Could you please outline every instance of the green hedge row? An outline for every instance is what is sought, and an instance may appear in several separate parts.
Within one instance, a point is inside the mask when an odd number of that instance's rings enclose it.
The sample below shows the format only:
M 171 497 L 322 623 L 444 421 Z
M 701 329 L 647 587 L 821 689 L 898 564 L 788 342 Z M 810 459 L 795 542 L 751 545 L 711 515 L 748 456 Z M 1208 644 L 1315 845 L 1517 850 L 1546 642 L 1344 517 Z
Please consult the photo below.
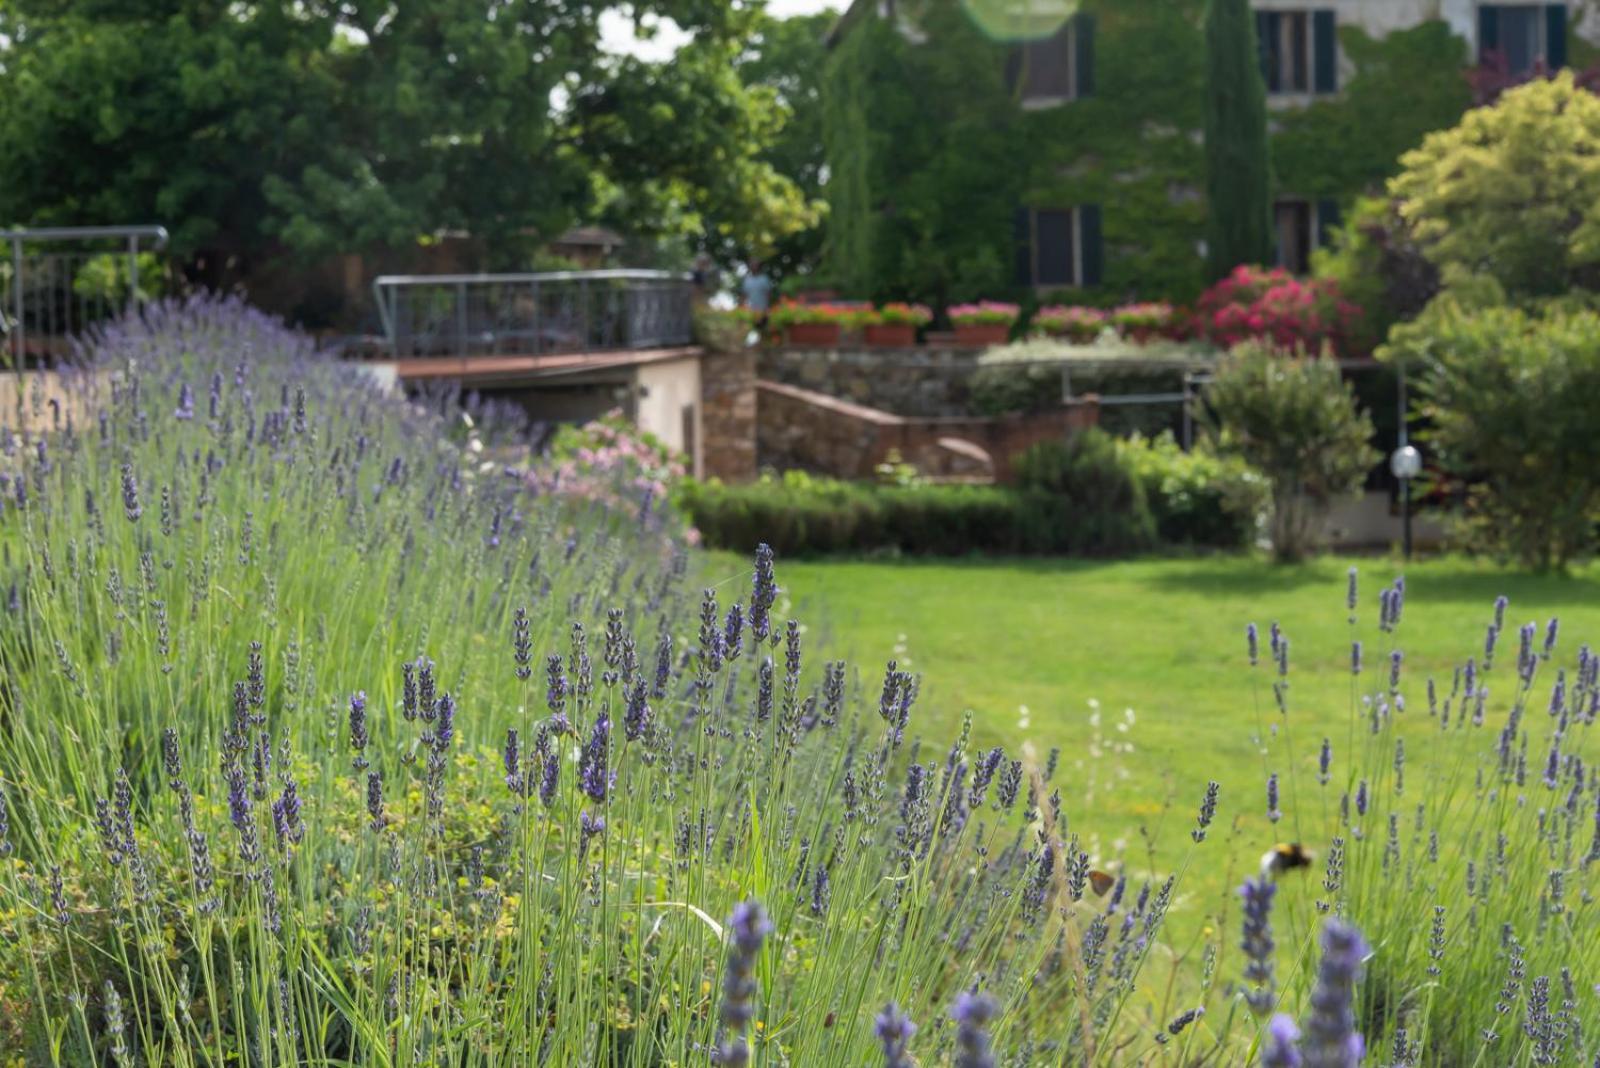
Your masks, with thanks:
M 708 546 L 746 552 L 763 542 L 790 556 L 889 550 L 926 555 L 959 555 L 968 553 L 1118 556 L 1174 545 L 1235 549 L 1252 543 L 1265 496 L 1261 478 L 1240 463 L 1200 451 L 1185 454 L 1170 438 L 1115 440 L 1095 430 L 1038 446 L 1018 458 L 1019 487 L 845 482 L 792 472 L 741 485 L 686 480 L 675 497 Z

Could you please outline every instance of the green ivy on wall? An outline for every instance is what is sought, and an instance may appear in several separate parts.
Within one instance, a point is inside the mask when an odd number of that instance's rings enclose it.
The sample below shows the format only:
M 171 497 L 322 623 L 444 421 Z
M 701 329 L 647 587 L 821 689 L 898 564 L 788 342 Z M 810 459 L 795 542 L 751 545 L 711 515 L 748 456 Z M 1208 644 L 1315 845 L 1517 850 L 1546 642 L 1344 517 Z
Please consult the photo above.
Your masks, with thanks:
M 1399 155 L 1420 145 L 1426 133 L 1454 125 L 1472 101 L 1463 65 L 1468 53 L 1466 42 L 1441 21 L 1431 21 L 1375 39 L 1354 26 L 1342 27 L 1339 42 L 1356 71 L 1336 97 L 1277 113 L 1271 152 L 1278 189 L 1310 199 L 1337 199 L 1348 209 L 1356 196 L 1377 191 L 1398 169 Z
M 830 175 L 826 275 L 854 296 L 942 301 L 982 296 L 1036 299 L 1015 286 L 1012 219 L 1019 204 L 1045 209 L 1100 204 L 1104 246 L 1102 284 L 1094 290 L 1062 292 L 1063 301 L 1109 304 L 1133 298 L 1190 301 L 1202 287 L 1205 219 L 1201 114 L 1204 71 L 1203 0 L 1084 0 L 1082 10 L 1096 21 L 1093 95 L 1057 107 L 1025 111 L 1005 81 L 1007 49 L 976 34 L 956 0 L 928 0 L 918 8 L 916 40 L 868 10 L 834 45 L 827 80 L 825 126 Z M 1271 112 L 1274 187 L 1285 194 L 1349 205 L 1395 172 L 1399 155 L 1420 143 L 1425 132 L 1453 125 L 1470 103 L 1465 42 L 1438 19 L 1376 39 L 1349 25 L 1339 36 L 1348 65 L 1339 96 Z

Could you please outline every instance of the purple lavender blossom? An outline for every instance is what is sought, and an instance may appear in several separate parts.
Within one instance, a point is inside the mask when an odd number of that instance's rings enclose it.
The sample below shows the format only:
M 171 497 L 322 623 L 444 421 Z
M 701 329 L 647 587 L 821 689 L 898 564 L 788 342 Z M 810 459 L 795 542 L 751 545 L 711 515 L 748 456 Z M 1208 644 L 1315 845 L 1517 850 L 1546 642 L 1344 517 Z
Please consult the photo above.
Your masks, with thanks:
M 1358 640 L 1352 642 L 1350 663 L 1352 675 L 1360 675 L 1362 668 L 1362 643 Z
M 1403 658 L 1402 652 L 1397 649 L 1390 652 L 1389 688 L 1392 693 L 1398 689 Z
M 559 655 L 552 654 L 547 657 L 547 692 L 546 697 L 552 728 L 558 733 L 564 733 L 569 729 L 570 723 L 565 713 L 565 704 L 569 689 L 562 659 Z
M 1354 988 L 1369 948 L 1357 928 L 1336 919 L 1330 919 L 1325 924 L 1322 936 L 1322 955 L 1315 987 L 1310 997 L 1311 1011 L 1306 1021 L 1302 1049 L 1306 1068 L 1356 1068 L 1365 1052 L 1364 1040 L 1357 1031 L 1353 1002 Z
M 1365 816 L 1368 809 L 1369 799 L 1369 793 L 1367 781 L 1363 778 L 1358 784 L 1355 802 L 1357 812 L 1359 816 Z
M 728 609 L 725 619 L 722 643 L 725 658 L 730 661 L 737 660 L 742 652 L 744 620 L 742 606 L 736 603 Z
M 137 521 L 142 514 L 137 481 L 131 463 L 124 462 L 121 468 L 121 484 L 125 515 L 130 522 Z M 21 483 L 19 476 L 18 484 L 20 492 Z
M 1260 1062 L 1260 1068 L 1302 1068 L 1303 1061 L 1297 1047 L 1300 1031 L 1291 1017 L 1286 1014 L 1280 1013 L 1272 1017 L 1267 1026 Z
M 884 1057 L 883 1068 L 913 1068 L 913 1063 L 909 1056 L 908 1049 L 910 1040 L 917 1031 L 916 1024 L 891 1000 L 875 1018 L 874 1031 L 883 1049 Z
M 624 715 L 624 732 L 626 740 L 635 741 L 643 737 L 648 730 L 652 720 L 652 709 L 648 702 L 648 689 L 643 679 L 637 679 L 628 691 Z
M 745 1033 L 755 1014 L 755 998 L 759 991 L 754 973 L 763 942 L 773 927 L 760 903 L 752 899 L 736 905 L 726 924 L 731 944 L 724 975 L 722 1000 L 719 1012 L 723 1033 L 718 1049 L 717 1065 L 740 1066 L 750 1063 L 750 1052 Z
M 1330 771 L 1332 755 L 1331 739 L 1324 737 L 1319 754 L 1319 765 L 1318 782 L 1325 785 L 1331 780 Z
M 1540 659 L 1549 660 L 1554 650 L 1557 641 L 1559 625 L 1559 619 L 1553 616 L 1548 622 L 1544 638 L 1543 646 Z
M 993 1054 L 988 1025 L 998 1012 L 998 1006 L 993 997 L 985 993 L 962 992 L 951 1007 L 950 1016 L 957 1024 L 955 1068 L 995 1068 L 997 1062 Z
M 1353 614 L 1358 605 L 1358 569 L 1352 565 L 1348 571 L 1346 604 L 1349 611 Z
M 524 796 L 525 780 L 522 765 L 519 733 L 516 728 L 508 728 L 506 739 L 502 751 L 502 763 L 505 774 L 504 781 L 509 791 L 515 796 Z
M 388 822 L 384 813 L 383 788 L 383 777 L 379 771 L 371 771 L 367 777 L 367 810 L 369 815 L 371 829 L 375 832 L 382 832 Z
M 369 742 L 366 711 L 367 701 L 365 691 L 358 691 L 349 697 L 349 721 L 352 747 L 356 754 L 353 760 L 354 767 L 358 770 L 365 769 L 368 765 L 363 753 Z
M 1278 822 L 1282 816 L 1279 806 L 1279 775 L 1274 772 L 1269 775 L 1266 788 L 1267 814 L 1270 821 L 1274 823 Z
M 1259 638 L 1257 626 L 1253 622 L 1248 624 L 1246 628 L 1247 648 L 1250 666 L 1256 667 L 1259 659 Z
M 773 564 L 774 553 L 768 544 L 762 543 L 756 548 L 749 616 L 750 628 L 757 642 L 767 641 L 771 633 L 770 610 L 776 599 L 778 591 Z
M 539 797 L 542 804 L 548 809 L 554 802 L 559 780 L 560 764 L 558 757 L 552 752 L 544 756 L 541 763 L 541 777 L 539 787 Z
M 1192 840 L 1197 843 L 1205 841 L 1207 830 L 1215 816 L 1217 802 L 1221 784 L 1213 780 L 1208 783 L 1197 817 L 1197 826 L 1191 833 Z
M 526 609 L 520 606 L 514 611 L 513 624 L 513 650 L 516 678 L 525 681 L 531 677 L 532 642 L 530 622 Z
M 594 722 L 589 740 L 581 752 L 578 773 L 580 789 L 594 801 L 604 803 L 615 777 L 608 769 L 608 754 L 610 734 L 610 720 L 603 712 Z
M 1271 909 L 1277 886 L 1269 877 L 1247 879 L 1239 890 L 1243 903 L 1242 948 L 1248 961 L 1243 975 L 1253 988 L 1244 995 L 1253 1013 L 1263 1015 L 1272 1009 L 1275 994 L 1273 955 L 1275 948 L 1271 927 Z
M 174 418 L 181 420 L 193 420 L 195 413 L 195 398 L 194 393 L 189 383 L 185 382 L 181 385 L 177 406 L 174 412 Z

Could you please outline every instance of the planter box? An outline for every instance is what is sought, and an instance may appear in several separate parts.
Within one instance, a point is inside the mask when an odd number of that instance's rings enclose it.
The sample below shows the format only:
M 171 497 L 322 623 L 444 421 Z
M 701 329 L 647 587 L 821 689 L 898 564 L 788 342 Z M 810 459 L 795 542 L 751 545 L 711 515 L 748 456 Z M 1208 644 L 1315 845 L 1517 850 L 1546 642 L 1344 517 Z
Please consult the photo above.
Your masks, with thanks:
M 879 347 L 898 347 L 911 346 L 916 343 L 916 327 L 909 323 L 884 323 L 882 324 L 868 324 L 863 326 L 863 340 L 868 346 Z
M 841 337 L 841 325 L 836 322 L 831 323 L 794 323 L 786 328 L 786 344 L 801 347 L 834 347 L 838 345 Z
M 956 342 L 964 345 L 981 346 L 1003 344 L 1008 340 L 1010 332 L 1010 324 L 976 324 L 966 325 L 956 324 L 955 329 Z

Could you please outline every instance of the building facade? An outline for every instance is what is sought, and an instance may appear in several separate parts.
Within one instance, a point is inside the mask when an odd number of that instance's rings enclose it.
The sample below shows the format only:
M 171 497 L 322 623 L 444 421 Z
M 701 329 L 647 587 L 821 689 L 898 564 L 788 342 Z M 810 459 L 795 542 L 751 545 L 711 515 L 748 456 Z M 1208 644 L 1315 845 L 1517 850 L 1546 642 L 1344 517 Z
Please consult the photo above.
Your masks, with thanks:
M 1053 33 L 1018 42 L 972 22 L 957 0 L 857 0 L 831 36 L 827 130 L 832 208 L 828 274 L 857 293 L 941 300 L 1010 293 L 1043 299 L 1069 293 L 1092 299 L 1189 298 L 1200 288 L 1204 230 L 1202 106 L 1204 0 L 1083 0 Z M 1473 100 L 1467 74 L 1475 64 L 1497 65 L 1508 78 L 1593 61 L 1600 52 L 1600 0 L 1549 3 L 1526 0 L 1253 0 L 1262 72 L 1270 108 L 1277 263 L 1303 273 L 1357 196 L 1379 191 L 1402 155 L 1432 130 L 1452 125 Z M 937 260 L 932 270 L 907 262 L 918 253 Z M 938 130 L 906 129 L 908 116 Z

